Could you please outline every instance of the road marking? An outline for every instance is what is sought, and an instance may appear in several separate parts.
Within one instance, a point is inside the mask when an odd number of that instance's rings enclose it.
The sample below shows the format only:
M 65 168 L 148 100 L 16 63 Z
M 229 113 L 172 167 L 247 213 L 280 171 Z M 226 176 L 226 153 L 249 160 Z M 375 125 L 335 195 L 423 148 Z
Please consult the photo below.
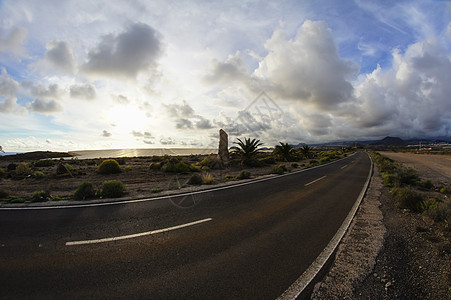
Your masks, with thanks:
M 344 166 L 339 169 L 343 169 L 347 167 L 349 165 L 344 165 Z
M 321 177 L 306 184 L 304 185 L 306 186 L 310 185 L 327 177 L 328 176 L 325 176 Z
M 212 220 L 212 218 L 208 218 L 196 221 L 188 223 L 175 226 L 156 230 L 145 232 L 122 236 L 106 238 L 90 240 L 74 241 L 66 242 L 66 246 L 80 245 L 91 244 L 102 243 L 121 240 L 134 238 L 162 233 L 179 229 L 207 222 Z
M 370 170 L 368 174 L 367 179 L 354 205 L 339 229 L 329 243 L 318 256 L 301 276 L 281 295 L 276 300 L 296 299 L 316 276 L 323 267 L 334 251 L 350 226 L 351 222 L 355 215 L 360 204 L 364 197 L 370 183 L 373 171 L 373 162 L 370 156 L 369 156 L 371 163 Z

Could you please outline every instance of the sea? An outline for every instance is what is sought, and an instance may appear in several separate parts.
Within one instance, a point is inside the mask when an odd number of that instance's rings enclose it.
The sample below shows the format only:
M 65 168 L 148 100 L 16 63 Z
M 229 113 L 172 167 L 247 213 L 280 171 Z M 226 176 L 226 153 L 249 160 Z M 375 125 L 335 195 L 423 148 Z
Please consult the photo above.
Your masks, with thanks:
M 72 154 L 78 159 L 110 158 L 131 157 L 156 156 L 165 156 L 163 155 L 175 156 L 205 155 L 218 153 L 218 149 L 208 148 L 154 148 L 150 149 L 119 149 L 97 150 L 84 150 L 68 151 Z

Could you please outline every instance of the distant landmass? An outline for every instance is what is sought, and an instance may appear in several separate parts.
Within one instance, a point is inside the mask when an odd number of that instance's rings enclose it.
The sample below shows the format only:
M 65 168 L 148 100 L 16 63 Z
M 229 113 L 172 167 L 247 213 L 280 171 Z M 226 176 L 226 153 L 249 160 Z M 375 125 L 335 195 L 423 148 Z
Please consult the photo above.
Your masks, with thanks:
M 310 146 L 314 146 L 318 147 L 325 146 L 350 146 L 359 145 L 363 146 L 367 145 L 382 146 L 403 146 L 423 144 L 424 145 L 430 144 L 451 143 L 451 137 L 442 136 L 434 138 L 416 138 L 412 139 L 404 140 L 398 137 L 388 136 L 380 140 L 362 140 L 340 141 L 330 142 L 324 143 L 310 144 Z M 305 145 L 305 143 L 300 143 L 294 146 L 297 147 L 301 147 Z

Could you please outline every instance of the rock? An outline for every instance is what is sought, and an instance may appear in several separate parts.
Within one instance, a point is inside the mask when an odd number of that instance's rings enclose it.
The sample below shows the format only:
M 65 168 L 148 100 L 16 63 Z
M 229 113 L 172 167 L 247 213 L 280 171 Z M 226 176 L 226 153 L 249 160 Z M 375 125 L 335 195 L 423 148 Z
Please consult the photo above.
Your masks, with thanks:
M 222 166 L 228 166 L 230 159 L 229 161 L 228 141 L 228 134 L 222 129 L 220 129 L 219 133 L 220 137 L 219 142 L 218 155 L 221 161 Z

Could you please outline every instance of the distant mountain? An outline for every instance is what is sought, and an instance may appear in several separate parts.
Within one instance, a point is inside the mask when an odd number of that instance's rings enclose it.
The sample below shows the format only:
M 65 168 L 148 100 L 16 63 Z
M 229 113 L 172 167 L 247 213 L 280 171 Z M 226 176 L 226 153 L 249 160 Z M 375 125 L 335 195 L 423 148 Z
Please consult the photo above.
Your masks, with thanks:
M 393 146 L 402 146 L 406 145 L 406 142 L 400 138 L 398 137 L 392 137 L 388 136 L 383 139 L 382 140 L 372 144 L 373 145 Z

